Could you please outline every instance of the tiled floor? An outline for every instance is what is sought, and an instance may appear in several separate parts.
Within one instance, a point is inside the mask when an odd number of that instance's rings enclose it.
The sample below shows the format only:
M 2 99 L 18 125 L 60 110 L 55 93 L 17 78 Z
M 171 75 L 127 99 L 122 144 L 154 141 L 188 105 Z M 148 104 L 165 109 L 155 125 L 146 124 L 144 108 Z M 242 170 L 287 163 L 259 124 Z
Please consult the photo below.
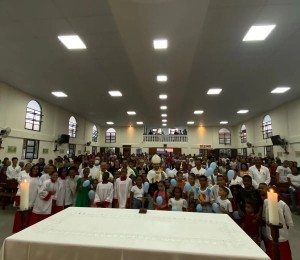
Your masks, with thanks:
M 11 235 L 11 231 L 13 223 L 14 213 L 15 209 L 10 206 L 8 206 L 6 210 L 4 210 L 0 209 L 0 248 L 5 238 Z M 290 243 L 292 251 L 293 257 L 294 260 L 300 259 L 300 249 L 299 245 L 300 237 L 300 216 L 298 215 L 293 215 L 293 217 L 295 227 L 290 229 Z

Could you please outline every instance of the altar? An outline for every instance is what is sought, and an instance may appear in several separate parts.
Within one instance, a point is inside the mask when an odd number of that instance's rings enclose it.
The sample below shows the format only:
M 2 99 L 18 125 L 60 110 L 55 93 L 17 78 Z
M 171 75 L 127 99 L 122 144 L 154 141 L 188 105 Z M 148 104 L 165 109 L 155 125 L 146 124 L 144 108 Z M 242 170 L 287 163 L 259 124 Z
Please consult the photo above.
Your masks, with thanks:
M 76 260 L 80 259 L 85 260 L 165 260 L 242 259 L 257 259 L 266 260 L 270 258 L 225 214 L 212 214 L 164 211 L 149 211 L 145 214 L 139 214 L 137 210 L 122 209 L 78 208 L 71 207 L 41 222 L 5 239 L 2 248 L 2 260 Z

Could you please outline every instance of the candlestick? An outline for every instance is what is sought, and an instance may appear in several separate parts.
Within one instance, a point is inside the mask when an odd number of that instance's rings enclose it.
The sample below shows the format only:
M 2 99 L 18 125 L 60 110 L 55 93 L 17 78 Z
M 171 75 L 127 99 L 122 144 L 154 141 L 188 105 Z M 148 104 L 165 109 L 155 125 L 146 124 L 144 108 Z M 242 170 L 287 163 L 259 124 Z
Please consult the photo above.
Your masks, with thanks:
M 271 189 L 270 188 L 270 192 L 267 192 L 268 200 L 268 207 L 269 223 L 273 225 L 279 225 L 279 220 L 278 203 L 278 194 L 276 193 Z
M 274 260 L 281 260 L 280 252 L 279 247 L 279 229 L 283 228 L 283 226 L 282 224 L 276 225 L 270 224 L 272 223 L 268 223 L 266 224 L 270 227 L 272 239 L 272 246 L 273 256 Z
M 28 210 L 29 208 L 29 182 L 26 180 L 24 180 L 24 181 L 20 183 L 20 191 L 21 189 L 20 198 L 20 209 L 21 211 Z

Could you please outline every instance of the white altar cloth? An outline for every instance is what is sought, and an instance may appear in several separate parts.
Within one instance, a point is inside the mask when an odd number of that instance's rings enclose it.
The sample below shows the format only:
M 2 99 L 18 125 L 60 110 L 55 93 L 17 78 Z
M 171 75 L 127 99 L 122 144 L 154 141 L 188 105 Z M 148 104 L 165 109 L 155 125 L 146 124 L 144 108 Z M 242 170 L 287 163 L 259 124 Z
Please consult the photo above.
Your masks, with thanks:
M 259 259 L 266 260 L 270 258 L 226 215 L 222 214 L 191 213 L 183 212 L 149 211 L 145 214 L 139 214 L 137 210 L 89 208 L 76 208 L 72 207 L 65 210 L 41 222 L 5 239 L 2 249 L 2 260 L 97 260 L 101 259 L 108 260 L 178 260 L 229 259 Z

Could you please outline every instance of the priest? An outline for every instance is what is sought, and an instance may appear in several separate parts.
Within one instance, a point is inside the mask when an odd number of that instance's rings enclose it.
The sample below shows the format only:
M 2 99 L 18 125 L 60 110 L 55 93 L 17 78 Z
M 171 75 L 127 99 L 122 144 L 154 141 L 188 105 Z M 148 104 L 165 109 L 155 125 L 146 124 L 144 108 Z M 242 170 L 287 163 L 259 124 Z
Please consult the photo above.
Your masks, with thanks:
M 151 160 L 153 168 L 153 169 L 148 172 L 147 177 L 147 178 L 151 184 L 156 184 L 160 181 L 165 181 L 166 178 L 167 180 L 167 174 L 162 170 L 160 166 L 161 166 L 161 159 L 156 153 L 152 158 Z

